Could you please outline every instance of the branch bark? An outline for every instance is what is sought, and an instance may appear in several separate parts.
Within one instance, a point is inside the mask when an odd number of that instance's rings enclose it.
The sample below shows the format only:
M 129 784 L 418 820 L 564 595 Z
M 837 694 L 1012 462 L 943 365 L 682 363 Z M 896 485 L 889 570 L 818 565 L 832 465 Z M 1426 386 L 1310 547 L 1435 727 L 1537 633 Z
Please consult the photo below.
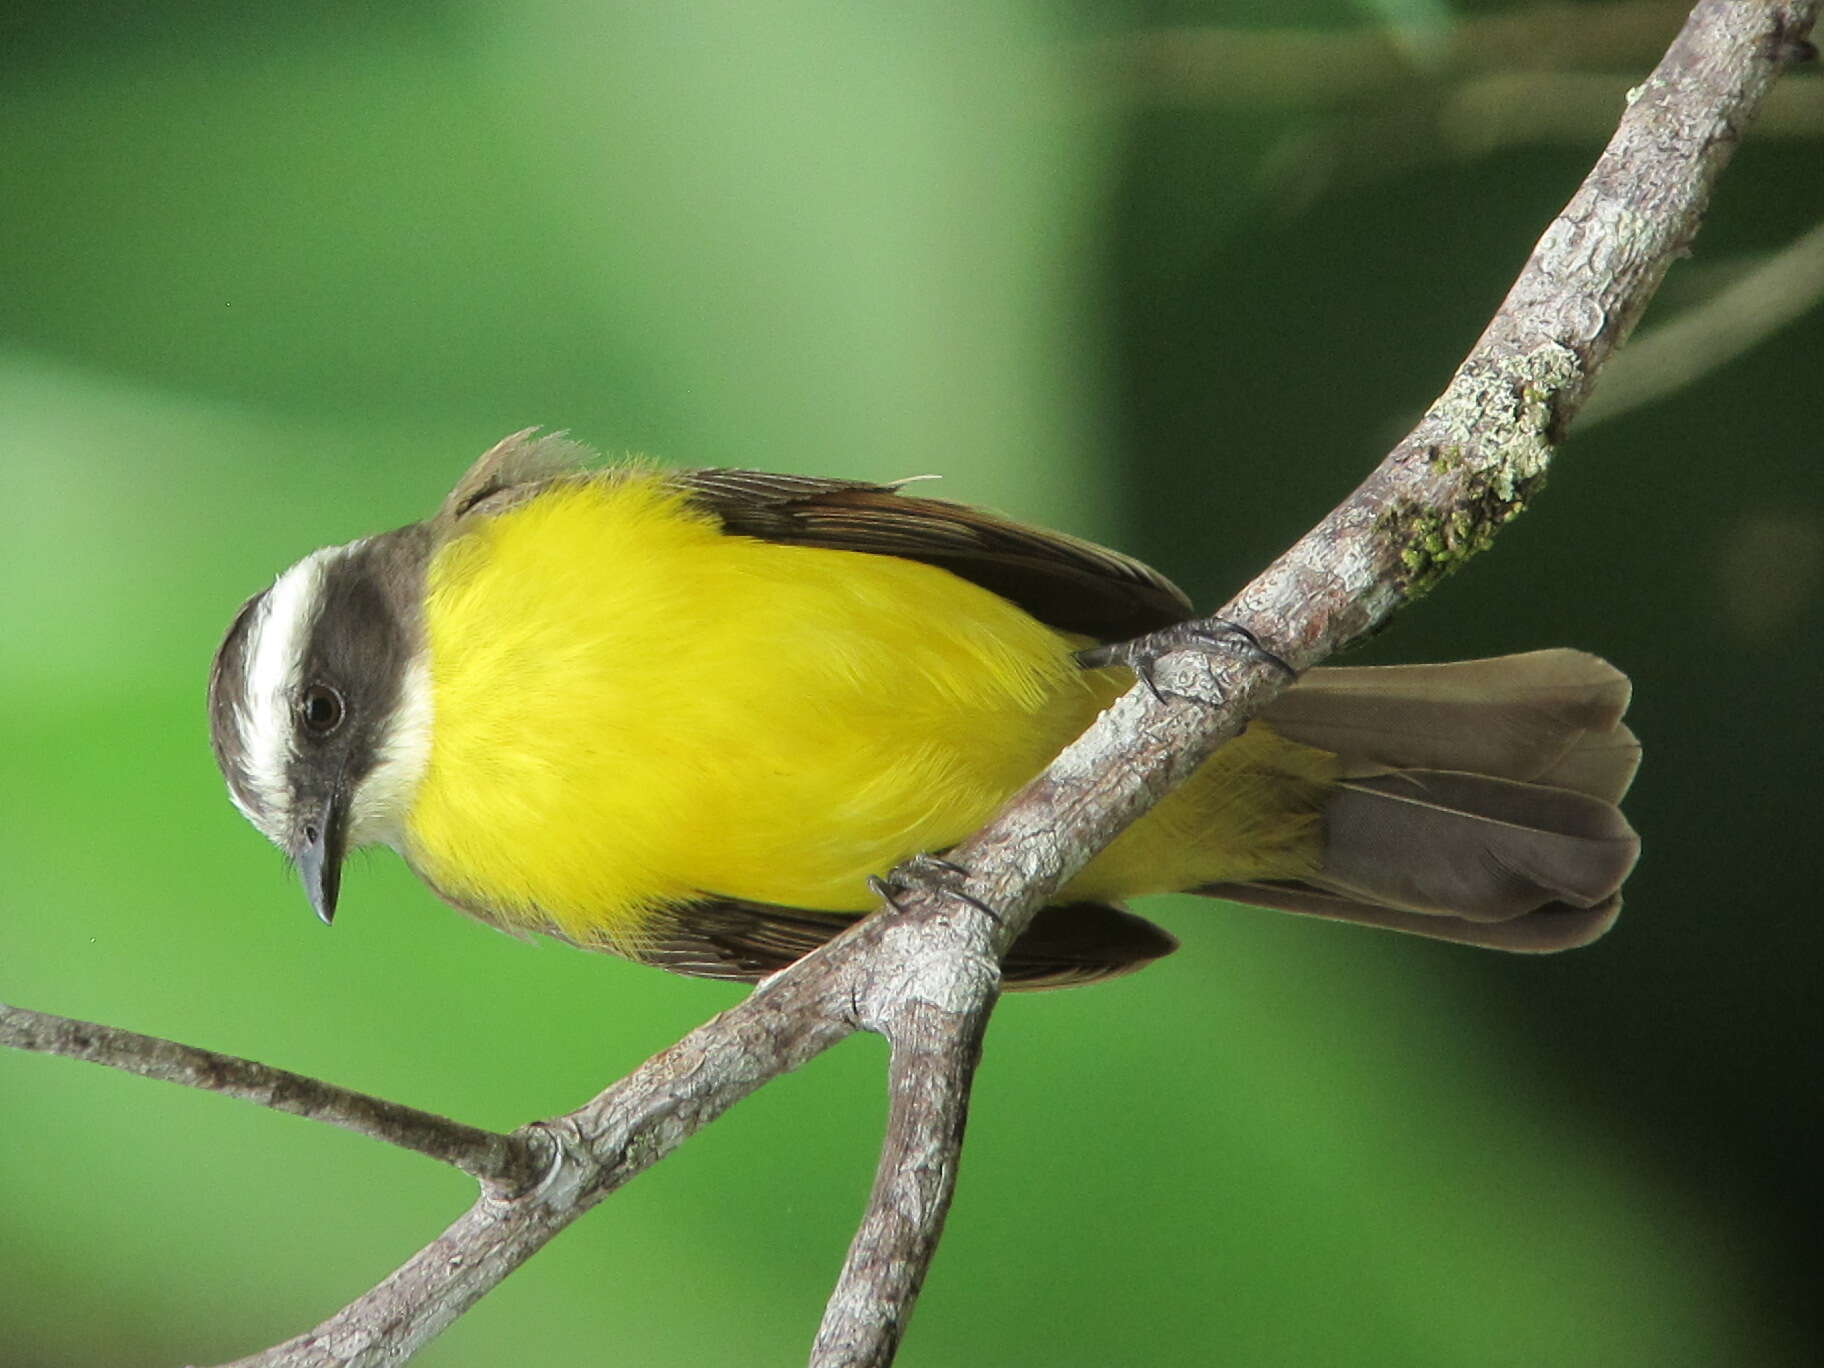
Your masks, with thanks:
M 205 1090 L 338 1127 L 420 1153 L 461 1169 L 491 1188 L 511 1193 L 527 1185 L 544 1167 L 541 1156 L 523 1139 L 504 1135 L 268 1065 L 113 1027 L 0 1004 L 0 1045 L 83 1060 L 142 1076 Z
M 890 1117 L 874 1190 L 812 1351 L 816 1368 L 890 1363 L 921 1284 L 952 1194 L 972 1072 L 999 985 L 998 960 L 1033 915 L 1091 856 L 1227 739 L 1285 683 L 1257 653 L 1176 649 L 1155 667 L 1160 692 L 1132 689 L 943 865 L 918 861 L 902 875 L 892 909 L 858 924 L 572 1113 L 522 1129 L 513 1139 L 547 1161 L 541 1178 L 521 1191 L 490 1183 L 470 1210 L 390 1277 L 306 1335 L 239 1362 L 264 1368 L 401 1363 L 570 1222 L 749 1093 L 858 1029 L 881 1032 L 892 1044 Z M 1372 627 L 1484 547 L 1538 489 L 1550 457 L 1600 370 L 1695 232 L 1715 179 L 1784 62 L 1799 59 L 1822 0 L 1703 0 L 1653 75 L 1638 89 L 1606 153 L 1543 237 L 1494 319 L 1428 414 L 1356 491 L 1222 610 L 1300 670 Z M 76 1038 L 32 1046 L 91 1057 Z M 206 1067 L 155 1074 L 194 1083 Z M 239 1092 L 274 1106 L 283 1090 Z
M 888 1081 L 890 1103 L 885 1140 L 867 1210 L 852 1243 L 810 1355 L 811 1368 L 844 1368 L 848 1365 L 889 1363 L 896 1350 L 941 1234 L 954 1188 L 972 1083 L 987 1022 L 998 988 L 998 973 L 993 963 L 977 960 L 980 1000 L 952 1011 L 924 999 L 910 998 L 877 1027 L 891 1042 Z
M 1605 376 L 1604 385 L 1582 412 L 1585 427 L 1656 402 L 1695 383 L 1755 347 L 1824 301 L 1824 225 L 1818 225 L 1756 264 L 1707 299 L 1637 337 Z

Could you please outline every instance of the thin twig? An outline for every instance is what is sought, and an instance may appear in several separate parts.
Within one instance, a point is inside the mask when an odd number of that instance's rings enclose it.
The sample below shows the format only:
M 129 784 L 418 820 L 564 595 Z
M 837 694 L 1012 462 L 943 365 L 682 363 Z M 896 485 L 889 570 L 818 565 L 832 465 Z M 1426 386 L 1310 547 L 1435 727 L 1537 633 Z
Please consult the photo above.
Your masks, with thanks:
M 265 1064 L 122 1029 L 0 1004 L 0 1045 L 77 1059 L 143 1076 L 213 1092 L 348 1130 L 429 1156 L 469 1173 L 490 1188 L 511 1192 L 523 1187 L 541 1168 L 540 1158 L 524 1139 L 476 1128 L 444 1117 Z
M 311 1331 L 225 1368 L 379 1368 L 400 1363 L 427 1343 L 567 1225 L 761 1085 L 797 1067 L 857 1029 L 846 987 L 879 960 L 877 923 L 868 921 L 759 987 L 745 1000 L 698 1028 L 571 1113 L 528 1127 L 549 1141 L 550 1168 L 537 1187 L 509 1199 L 485 1194 L 470 1210 L 388 1277 Z

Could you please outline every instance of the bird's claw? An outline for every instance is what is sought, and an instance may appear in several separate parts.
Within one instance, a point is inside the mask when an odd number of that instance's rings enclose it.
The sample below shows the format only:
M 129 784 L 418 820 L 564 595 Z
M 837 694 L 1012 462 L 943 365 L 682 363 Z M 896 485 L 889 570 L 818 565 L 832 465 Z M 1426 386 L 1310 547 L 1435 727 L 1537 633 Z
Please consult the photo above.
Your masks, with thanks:
M 1214 617 L 1177 624 L 1128 641 L 1098 645 L 1076 653 L 1079 664 L 1088 669 L 1122 666 L 1129 667 L 1158 702 L 1166 702 L 1166 695 L 1157 682 L 1155 668 L 1160 660 L 1179 651 L 1230 652 L 1271 667 L 1294 681 L 1298 673 L 1281 657 L 1264 646 L 1252 631 L 1240 624 L 1224 618 Z
M 993 909 L 964 890 L 970 872 L 961 865 L 937 855 L 921 853 L 908 858 L 884 876 L 870 876 L 867 882 L 871 893 L 896 910 L 902 910 L 900 899 L 915 888 L 922 886 L 935 888 L 975 908 L 998 924 L 1001 918 Z

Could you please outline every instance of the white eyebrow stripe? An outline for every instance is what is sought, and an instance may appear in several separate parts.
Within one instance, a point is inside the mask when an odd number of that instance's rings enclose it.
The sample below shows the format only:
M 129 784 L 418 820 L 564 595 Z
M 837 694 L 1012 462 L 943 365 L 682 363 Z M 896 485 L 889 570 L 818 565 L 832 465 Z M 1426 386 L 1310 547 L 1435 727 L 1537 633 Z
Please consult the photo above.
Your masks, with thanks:
M 359 547 L 360 543 L 317 550 L 281 574 L 267 594 L 250 628 L 244 668 L 244 688 L 237 718 L 248 780 L 262 811 L 245 813 L 274 841 L 284 846 L 292 819 L 288 771 L 294 758 L 293 700 L 302 684 L 303 657 L 320 607 L 327 567 Z

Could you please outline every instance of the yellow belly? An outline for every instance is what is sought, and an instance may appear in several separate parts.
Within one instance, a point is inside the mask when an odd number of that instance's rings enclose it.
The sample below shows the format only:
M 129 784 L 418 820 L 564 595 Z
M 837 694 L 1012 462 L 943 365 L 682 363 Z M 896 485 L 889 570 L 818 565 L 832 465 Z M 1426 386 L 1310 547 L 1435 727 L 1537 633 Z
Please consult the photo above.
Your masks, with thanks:
M 652 910 L 713 894 L 831 912 L 870 907 L 866 881 L 917 850 L 943 848 L 980 824 L 1127 683 L 1124 672 L 1083 673 L 1072 661 L 1073 643 L 999 597 L 938 569 L 894 558 L 773 544 L 726 535 L 649 474 L 563 485 L 451 542 L 432 563 L 425 612 L 433 698 L 432 753 L 407 823 L 406 856 L 449 897 L 510 925 L 550 928 L 577 940 L 636 948 Z M 1232 779 L 1197 778 L 1095 862 L 1071 890 L 1077 896 L 1115 896 L 1309 866 L 1309 816 L 1280 815 L 1269 833 L 1241 818 L 1237 801 L 1270 779 L 1250 771 L 1293 750 L 1259 729 L 1218 755 Z M 1228 824 L 1256 850 L 1209 850 L 1211 824 Z

